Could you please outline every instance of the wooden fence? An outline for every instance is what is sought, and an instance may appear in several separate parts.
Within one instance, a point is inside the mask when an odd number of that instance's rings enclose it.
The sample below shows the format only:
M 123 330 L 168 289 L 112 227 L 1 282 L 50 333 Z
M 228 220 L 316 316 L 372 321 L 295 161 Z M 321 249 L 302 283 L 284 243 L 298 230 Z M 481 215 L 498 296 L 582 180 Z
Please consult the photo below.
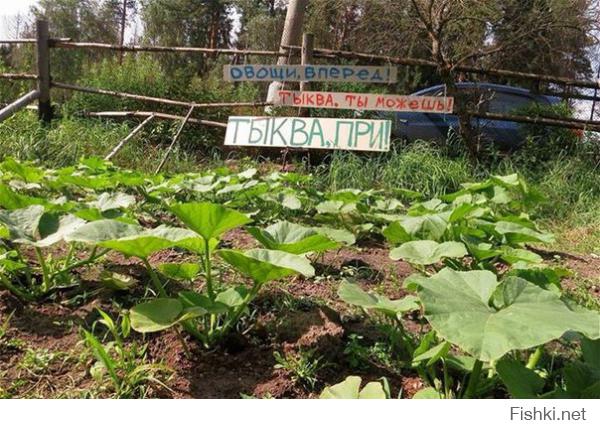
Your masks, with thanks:
M 37 37 L 29 39 L 0 40 L 0 44 L 36 44 L 37 74 L 21 73 L 0 73 L 0 79 L 37 81 L 37 89 L 14 101 L 0 111 L 0 121 L 25 105 L 33 100 L 38 100 L 38 113 L 40 120 L 47 122 L 52 119 L 51 88 L 111 96 L 166 105 L 185 107 L 189 109 L 200 109 L 230 107 L 258 107 L 270 105 L 266 102 L 202 103 L 147 96 L 99 88 L 86 87 L 69 83 L 58 82 L 51 80 L 49 56 L 49 49 L 78 49 L 105 50 L 121 52 L 187 53 L 216 56 L 221 55 L 240 57 L 255 56 L 274 57 L 302 57 L 302 64 L 308 64 L 314 57 L 330 60 L 344 59 L 357 60 L 368 63 L 438 68 L 438 64 L 430 60 L 405 57 L 396 57 L 366 53 L 317 48 L 313 48 L 313 37 L 304 37 L 302 46 L 282 46 L 280 51 L 224 49 L 215 49 L 199 47 L 147 46 L 139 45 L 121 45 L 87 42 L 76 42 L 66 38 L 50 38 L 48 32 L 48 21 L 40 20 L 36 22 Z M 600 80 L 588 80 L 500 69 L 487 69 L 469 66 L 457 66 L 455 70 L 468 73 L 549 83 L 559 85 L 565 89 L 565 93 L 546 92 L 546 94 L 572 99 L 600 101 L 600 97 L 567 92 L 573 88 L 600 89 Z M 541 115 L 534 117 L 514 114 L 502 114 L 477 111 L 467 112 L 475 117 L 524 123 L 530 123 L 583 130 L 600 131 L 600 121 L 585 121 L 572 118 Z M 94 112 L 87 115 L 102 117 L 140 117 L 184 120 L 209 126 L 225 127 L 222 123 L 156 112 Z

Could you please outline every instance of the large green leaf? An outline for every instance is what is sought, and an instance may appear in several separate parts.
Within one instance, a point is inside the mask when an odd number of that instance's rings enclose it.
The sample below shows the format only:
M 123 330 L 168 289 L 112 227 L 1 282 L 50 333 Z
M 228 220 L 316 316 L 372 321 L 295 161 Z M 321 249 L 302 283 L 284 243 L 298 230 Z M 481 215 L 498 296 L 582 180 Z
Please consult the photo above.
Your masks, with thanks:
M 179 300 L 171 298 L 158 298 L 151 301 L 137 305 L 130 309 L 130 315 L 131 327 L 138 332 L 143 333 L 148 333 L 160 331 L 171 327 L 183 321 L 206 314 L 206 310 L 199 307 L 185 307 Z
M 389 399 L 390 395 L 389 388 L 387 387 L 385 382 L 369 382 L 361 391 L 360 387 L 363 380 L 357 376 L 349 376 L 343 382 L 325 388 L 320 395 L 320 399 Z
M 463 243 L 451 241 L 447 242 L 439 243 L 429 240 L 418 240 L 405 243 L 398 247 L 391 250 L 390 254 L 390 258 L 394 260 L 404 260 L 412 264 L 423 265 L 428 265 L 437 263 L 446 258 L 462 258 L 468 253 Z
M 281 221 L 269 226 L 264 230 L 250 226 L 248 230 L 265 248 L 273 250 L 279 250 L 295 254 L 304 254 L 310 252 L 320 252 L 335 248 L 339 246 L 336 242 L 331 240 L 327 237 L 318 233 L 312 229 L 300 225 L 285 221 Z
M 512 398 L 517 399 L 535 399 L 542 390 L 545 384 L 545 380 L 539 376 L 536 372 L 526 367 L 521 363 L 513 359 L 501 359 L 496 366 L 498 374 L 508 390 Z
M 21 240 L 27 242 L 33 241 L 38 229 L 40 221 L 44 213 L 44 207 L 38 205 L 34 205 L 29 207 L 8 211 L 0 210 L 0 224 L 4 224 L 8 230 L 10 238 L 15 241 L 19 241 Z
M 195 307 L 200 307 L 210 314 L 223 314 L 230 311 L 230 307 L 226 303 L 218 301 L 212 301 L 207 295 L 192 291 L 187 290 L 179 293 L 179 299 L 184 306 L 184 308 Z
M 8 186 L 0 182 L 0 207 L 10 210 L 19 209 L 25 208 L 32 205 L 40 205 L 42 206 L 51 205 L 41 198 L 33 197 L 26 195 L 20 194 L 14 191 Z
M 197 234 L 189 230 L 181 228 L 169 227 L 162 225 L 154 229 L 148 230 L 136 225 L 128 224 L 113 220 L 101 220 L 88 223 L 66 236 L 66 241 L 75 241 L 119 251 L 127 256 L 133 256 L 145 259 L 157 251 L 178 245 L 181 241 L 198 238 Z
M 382 233 L 389 242 L 393 244 L 399 244 L 411 241 L 412 237 L 411 236 L 398 221 L 396 221 L 391 223 L 383 229 Z
M 412 281 L 420 286 L 418 293 L 425 310 L 425 316 L 437 333 L 446 340 L 458 346 L 478 359 L 484 361 L 497 360 L 511 350 L 530 348 L 558 338 L 568 331 L 578 331 L 591 338 L 600 338 L 600 313 L 579 309 L 573 310 L 556 295 L 520 278 L 512 276 L 508 277 L 499 285 L 494 273 L 486 271 L 459 272 L 446 268 L 429 278 L 416 278 Z
M 113 194 L 105 192 L 98 196 L 97 200 L 90 203 L 90 206 L 96 208 L 101 212 L 129 207 L 136 203 L 135 197 L 121 192 L 113 193 Z
M 158 266 L 158 270 L 163 274 L 168 277 L 180 280 L 185 280 L 190 281 L 194 279 L 200 271 L 201 269 L 200 265 L 196 263 L 163 263 Z
M 398 300 L 391 300 L 386 297 L 380 295 L 373 292 L 366 292 L 356 283 L 344 280 L 341 284 L 338 293 L 339 297 L 345 302 L 352 305 L 358 306 L 366 310 L 373 310 L 381 312 L 386 315 L 392 317 L 398 317 L 402 313 L 419 309 L 419 303 L 417 298 L 410 295 Z
M 354 234 L 347 230 L 343 229 L 339 229 L 327 227 L 316 227 L 313 228 L 316 232 L 329 238 L 329 239 L 338 243 L 343 243 L 348 246 L 352 245 L 356 242 L 356 238 Z
M 118 251 L 127 256 L 133 256 L 143 259 L 147 259 L 152 254 L 161 250 L 176 246 L 181 241 L 197 235 L 188 229 L 160 226 L 152 230 L 147 230 L 140 234 L 101 242 L 96 244 L 102 247 Z
M 539 232 L 533 229 L 514 222 L 500 221 L 495 224 L 495 230 L 506 237 L 507 242 L 511 244 L 517 244 L 531 242 L 537 242 L 550 243 L 554 242 L 554 234 Z
M 217 238 L 222 234 L 227 231 L 251 222 L 251 219 L 239 212 L 225 207 L 221 205 L 207 202 L 201 203 L 188 203 L 175 205 L 171 207 L 171 211 L 186 225 L 205 239 Z
M 448 225 L 448 218 L 451 212 L 445 212 L 443 213 L 426 213 L 421 215 L 407 216 L 403 216 L 400 220 L 393 222 L 384 229 L 383 234 L 388 240 L 394 244 L 403 243 L 415 239 L 434 240 L 439 240 L 444 234 Z
M 45 247 L 53 245 L 63 240 L 68 235 L 73 233 L 85 225 L 86 222 L 82 219 L 73 215 L 69 214 L 60 217 L 48 216 L 52 221 L 46 223 L 44 220 L 46 216 L 42 217 L 39 228 L 42 239 L 32 243 L 30 243 L 37 247 Z
M 19 177 L 26 182 L 32 182 L 36 183 L 41 181 L 46 176 L 46 172 L 42 169 L 35 166 L 17 161 L 12 158 L 6 158 L 0 165 L 2 171 L 11 172 Z
M 412 399 L 442 399 L 441 395 L 435 388 L 431 387 L 427 387 L 420 390 L 413 395 Z
M 92 245 L 95 245 L 101 242 L 140 234 L 145 230 L 140 226 L 108 219 L 90 222 L 65 236 L 66 241 L 81 242 Z
M 254 249 L 243 252 L 232 250 L 221 250 L 217 252 L 219 256 L 243 274 L 251 278 L 257 283 L 262 284 L 268 281 L 280 279 L 284 277 L 297 274 L 301 274 L 307 277 L 311 277 L 315 274 L 314 269 L 306 258 L 302 256 L 276 250 Z

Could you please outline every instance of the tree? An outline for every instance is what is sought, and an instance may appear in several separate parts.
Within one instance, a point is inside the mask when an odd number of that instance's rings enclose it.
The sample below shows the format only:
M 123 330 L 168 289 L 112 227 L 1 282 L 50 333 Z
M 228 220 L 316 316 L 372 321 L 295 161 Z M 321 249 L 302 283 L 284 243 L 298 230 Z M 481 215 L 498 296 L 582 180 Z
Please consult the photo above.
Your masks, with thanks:
M 230 13 L 232 6 L 231 2 L 223 0 L 144 0 L 142 4 L 142 17 L 144 25 L 144 37 L 149 43 L 169 46 L 194 46 L 216 48 L 226 48 L 230 46 L 230 36 L 232 29 L 232 23 Z M 165 66 L 173 73 L 192 67 L 199 73 L 206 70 L 206 63 L 202 55 L 183 55 L 178 57 L 160 58 Z
M 476 158 L 479 150 L 479 138 L 473 127 L 469 110 L 485 101 L 474 99 L 456 90 L 456 82 L 466 78 L 456 70 L 456 66 L 469 65 L 501 64 L 504 69 L 516 69 L 526 63 L 548 68 L 553 67 L 557 72 L 565 68 L 566 56 L 572 59 L 571 64 L 578 64 L 571 71 L 572 75 L 589 75 L 589 65 L 581 54 L 589 42 L 583 35 L 588 33 L 599 23 L 587 14 L 593 8 L 594 0 L 578 0 L 579 8 L 573 7 L 573 2 L 568 0 L 537 0 L 497 2 L 492 0 L 463 0 L 459 1 L 443 0 L 412 0 L 411 14 L 426 33 L 431 58 L 437 63 L 438 72 L 443 83 L 447 84 L 448 94 L 455 97 L 455 110 L 459 120 L 459 131 L 466 144 L 472 158 Z M 520 10 L 525 2 L 525 9 Z

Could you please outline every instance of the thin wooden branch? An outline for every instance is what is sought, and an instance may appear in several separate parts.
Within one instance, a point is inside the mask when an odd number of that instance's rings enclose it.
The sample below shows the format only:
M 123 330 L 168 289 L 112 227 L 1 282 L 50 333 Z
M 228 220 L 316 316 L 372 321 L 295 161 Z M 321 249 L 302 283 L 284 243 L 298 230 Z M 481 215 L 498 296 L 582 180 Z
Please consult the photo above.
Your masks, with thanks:
M 154 116 L 158 119 L 171 120 L 183 120 L 185 117 L 176 115 L 158 112 L 148 111 L 107 111 L 105 112 L 86 112 L 82 115 L 89 117 L 112 117 L 116 118 L 121 117 L 121 118 L 142 117 Z M 195 119 L 196 118 L 191 118 L 187 121 L 191 123 L 222 128 L 227 128 L 227 124 L 215 121 Z
M 163 158 L 155 171 L 155 174 L 158 174 L 163 167 L 167 160 L 177 141 L 184 127 L 189 120 L 194 109 L 193 105 L 189 110 L 185 117 L 182 121 L 167 150 L 165 153 Z
M 600 89 L 600 80 L 583 80 L 564 77 L 554 76 L 500 69 L 486 69 L 468 66 L 457 66 L 454 70 L 470 73 L 508 77 L 540 81 L 585 88 Z M 406 57 L 394 57 L 365 53 L 360 53 L 349 51 L 334 50 L 319 48 L 314 48 L 314 57 L 329 58 L 338 58 L 357 59 L 372 62 L 381 62 L 393 64 L 413 66 L 438 67 L 437 63 L 433 61 Z M 293 51 L 301 51 L 301 46 L 283 46 Z
M 0 110 L 0 122 L 7 118 L 20 109 L 27 106 L 31 102 L 35 100 L 39 97 L 39 90 L 34 90 L 24 95 Z
M 38 76 L 33 74 L 25 73 L 0 73 L 0 79 L 17 80 L 37 80 Z
M 566 128 L 600 132 L 600 121 L 588 121 L 577 119 L 561 119 L 537 116 L 537 117 L 508 114 L 503 114 L 487 112 L 467 112 L 470 116 L 493 120 L 498 120 L 522 123 L 527 123 L 545 125 Z
M 104 159 L 104 160 L 108 161 L 120 151 L 128 141 L 134 137 L 142 128 L 154 118 L 154 115 L 150 115 L 141 123 L 128 135 L 120 142 L 113 149 Z
M 259 107 L 267 105 L 263 102 L 236 102 L 214 103 L 199 103 L 146 96 L 110 90 L 96 88 L 86 87 L 58 82 L 53 81 L 51 86 L 58 88 L 82 92 L 102 95 L 106 95 L 123 98 L 127 98 L 142 101 L 155 102 L 170 105 L 200 108 L 211 108 L 234 107 Z
M 53 47 L 61 48 L 74 49 L 79 48 L 107 50 L 134 52 L 162 52 L 195 53 L 219 55 L 249 55 L 279 57 L 287 57 L 289 53 L 285 52 L 258 50 L 217 49 L 200 47 L 182 47 L 160 46 L 124 45 L 99 43 L 85 42 L 56 42 Z

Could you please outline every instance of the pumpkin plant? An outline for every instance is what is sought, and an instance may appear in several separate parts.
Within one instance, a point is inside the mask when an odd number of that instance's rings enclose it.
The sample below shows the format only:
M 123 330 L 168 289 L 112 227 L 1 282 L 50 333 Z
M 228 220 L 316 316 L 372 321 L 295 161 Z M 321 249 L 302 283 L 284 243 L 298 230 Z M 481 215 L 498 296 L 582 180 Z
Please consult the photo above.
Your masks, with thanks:
M 45 255 L 43 250 L 51 247 L 61 242 L 84 225 L 85 221 L 71 214 L 61 215 L 51 212 L 47 212 L 43 206 L 37 205 L 33 205 L 20 209 L 0 211 L 0 240 L 4 240 L 7 250 L 0 260 L 0 287 L 7 289 L 23 300 L 32 301 L 48 296 L 52 292 L 59 288 L 67 287 L 72 285 L 70 274 L 75 268 L 92 264 L 106 253 L 98 252 L 94 248 L 86 258 L 77 260 L 75 256 L 75 246 L 71 246 L 66 256 L 61 259 L 56 259 L 51 254 Z M 39 268 L 40 280 L 38 274 L 21 252 L 21 247 L 28 247 L 33 249 Z
M 475 359 L 471 375 L 463 393 L 463 398 L 476 396 L 484 363 L 492 365 L 505 355 L 520 350 L 529 350 L 561 337 L 569 332 L 578 332 L 591 339 L 600 339 L 600 314 L 576 306 L 560 298 L 556 293 L 544 289 L 520 277 L 508 276 L 500 281 L 493 272 L 480 270 L 461 272 L 446 268 L 431 277 L 411 277 L 411 284 L 417 288 L 419 298 L 424 308 L 424 315 L 438 336 L 466 352 Z M 539 357 L 539 352 L 535 351 L 531 354 L 534 367 Z
M 155 332 L 174 327 L 182 327 L 206 347 L 212 347 L 221 339 L 234 329 L 252 301 L 265 283 L 293 275 L 301 274 L 307 277 L 314 275 L 314 270 L 309 261 L 303 256 L 278 250 L 260 249 L 241 251 L 227 249 L 215 250 L 222 235 L 226 232 L 250 222 L 250 218 L 239 212 L 214 203 L 181 203 L 171 207 L 171 211 L 199 237 L 181 241 L 177 245 L 197 254 L 200 260 L 199 266 L 203 268 L 204 286 L 202 291 L 187 290 L 179 293 L 177 297 L 164 297 L 140 304 L 130 309 L 132 329 L 142 333 Z M 213 274 L 214 262 L 215 257 L 219 257 L 242 275 L 252 281 L 252 287 L 236 286 L 229 286 L 219 281 Z

